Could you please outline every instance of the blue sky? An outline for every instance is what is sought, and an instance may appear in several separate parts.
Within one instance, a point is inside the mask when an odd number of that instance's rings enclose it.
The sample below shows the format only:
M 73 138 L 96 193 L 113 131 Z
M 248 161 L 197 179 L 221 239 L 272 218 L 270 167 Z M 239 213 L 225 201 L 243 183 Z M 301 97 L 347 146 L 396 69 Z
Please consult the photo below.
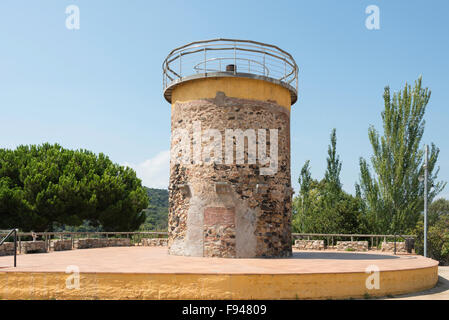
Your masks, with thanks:
M 291 53 L 300 67 L 299 100 L 293 107 L 291 117 L 292 155 L 292 180 L 296 189 L 299 171 L 306 160 L 311 159 L 312 173 L 315 178 L 323 177 L 326 164 L 327 146 L 332 128 L 337 128 L 338 148 L 343 164 L 341 178 L 345 190 L 352 193 L 359 176 L 358 157 L 368 157 L 372 154 L 366 131 L 370 124 L 381 130 L 380 113 L 383 107 L 382 95 L 384 86 L 388 84 L 394 90 L 400 90 L 406 81 L 411 83 L 422 73 L 424 85 L 431 88 L 432 96 L 426 115 L 425 143 L 435 142 L 440 149 L 440 179 L 449 181 L 449 135 L 448 131 L 449 109 L 449 25 L 447 21 L 449 1 L 420 1 L 413 0 L 365 1 L 151 1 L 51 0 L 41 1 L 3 0 L 0 4 L 0 104 L 1 111 L 0 148 L 13 148 L 21 144 L 58 143 L 68 148 L 82 148 L 105 153 L 115 162 L 134 166 L 146 186 L 163 187 L 168 184 L 168 154 L 170 134 L 170 106 L 162 97 L 162 61 L 171 49 L 192 41 L 218 37 L 248 39 L 274 44 Z M 373 4 L 380 8 L 380 30 L 368 30 L 365 26 L 365 7 Z M 80 8 L 80 30 L 68 30 L 65 25 L 67 6 L 73 4 Z M 449 197 L 449 190 L 444 190 L 442 196 Z

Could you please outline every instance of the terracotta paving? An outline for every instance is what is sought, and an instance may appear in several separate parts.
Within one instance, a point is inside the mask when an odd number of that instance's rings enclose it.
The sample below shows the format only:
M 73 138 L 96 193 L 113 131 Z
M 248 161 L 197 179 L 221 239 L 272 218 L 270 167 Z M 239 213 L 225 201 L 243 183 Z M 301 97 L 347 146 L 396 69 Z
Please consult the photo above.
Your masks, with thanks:
M 110 247 L 112 248 L 83 249 L 46 253 L 21 255 L 17 256 L 17 268 L 13 268 L 13 256 L 0 256 L 0 272 L 65 272 L 68 265 L 75 265 L 79 267 L 80 272 L 107 273 L 164 273 L 189 274 L 193 273 L 210 274 L 275 274 L 364 272 L 368 266 L 375 265 L 379 267 L 380 271 L 412 269 L 435 266 L 438 262 L 421 256 L 413 255 L 402 255 L 394 256 L 390 254 L 369 252 L 365 253 L 344 252 L 294 251 L 293 257 L 289 258 L 269 259 L 260 258 L 248 259 L 232 259 L 174 256 L 168 255 L 166 247 Z

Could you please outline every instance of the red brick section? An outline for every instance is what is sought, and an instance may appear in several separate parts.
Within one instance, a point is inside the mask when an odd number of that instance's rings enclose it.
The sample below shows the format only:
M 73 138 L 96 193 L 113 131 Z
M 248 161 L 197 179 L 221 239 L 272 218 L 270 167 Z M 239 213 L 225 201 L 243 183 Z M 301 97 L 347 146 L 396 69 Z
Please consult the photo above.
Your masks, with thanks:
M 204 225 L 209 226 L 220 225 L 228 227 L 234 227 L 235 223 L 235 210 L 236 209 L 232 208 L 210 207 L 205 209 L 204 214 Z
M 204 240 L 203 255 L 209 257 L 221 257 L 232 258 L 236 256 L 235 239 L 235 208 L 209 207 L 204 209 Z

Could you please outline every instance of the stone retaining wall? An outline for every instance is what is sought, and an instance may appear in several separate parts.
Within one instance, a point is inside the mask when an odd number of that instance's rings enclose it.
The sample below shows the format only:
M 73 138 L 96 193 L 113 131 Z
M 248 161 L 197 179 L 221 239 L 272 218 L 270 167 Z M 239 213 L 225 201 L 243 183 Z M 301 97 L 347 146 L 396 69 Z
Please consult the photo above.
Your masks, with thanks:
M 368 241 L 337 241 L 336 249 L 339 251 L 367 251 L 368 249 Z
M 20 251 L 22 254 L 37 253 L 45 253 L 47 252 L 45 244 L 45 241 L 21 241 L 20 244 Z
M 76 249 L 97 248 L 102 247 L 101 243 L 103 242 L 99 241 L 103 239 L 91 239 L 87 238 L 89 239 L 78 239 L 74 240 L 74 243 L 73 248 Z
M 325 249 L 324 244 L 324 240 L 296 240 L 295 243 L 295 248 L 301 250 L 323 250 Z
M 0 246 L 0 256 L 13 255 L 14 253 L 14 243 L 12 242 L 6 242 L 1 245 Z
M 382 251 L 394 252 L 394 242 L 382 242 L 381 252 Z M 407 253 L 405 246 L 405 242 L 396 242 L 396 252 L 403 253 Z
M 51 240 L 50 243 L 49 251 L 56 251 L 71 250 L 72 248 L 72 240 Z
M 131 246 L 131 240 L 128 238 L 118 238 L 100 239 L 96 239 L 88 238 L 86 239 L 78 239 L 74 240 L 74 249 L 100 248 L 105 247 L 130 246 Z
M 141 239 L 141 245 L 144 246 L 167 246 L 168 244 L 168 239 L 166 238 L 145 238 Z
M 114 247 L 127 246 L 131 246 L 131 239 L 129 238 L 112 238 L 110 239 L 106 239 L 107 241 L 107 247 Z

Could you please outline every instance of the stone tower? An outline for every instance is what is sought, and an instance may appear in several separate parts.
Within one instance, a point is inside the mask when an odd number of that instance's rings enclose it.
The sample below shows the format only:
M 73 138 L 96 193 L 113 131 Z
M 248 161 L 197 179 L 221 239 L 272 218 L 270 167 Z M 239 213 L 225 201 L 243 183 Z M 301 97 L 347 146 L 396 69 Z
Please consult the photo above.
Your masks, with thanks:
M 169 190 L 169 253 L 176 255 L 237 258 L 260 257 L 287 257 L 291 255 L 291 203 L 293 191 L 291 186 L 290 165 L 290 107 L 297 99 L 297 66 L 291 55 L 275 46 L 252 41 L 228 39 L 216 39 L 191 43 L 171 51 L 164 63 L 164 96 L 171 105 L 171 127 L 172 131 Z

